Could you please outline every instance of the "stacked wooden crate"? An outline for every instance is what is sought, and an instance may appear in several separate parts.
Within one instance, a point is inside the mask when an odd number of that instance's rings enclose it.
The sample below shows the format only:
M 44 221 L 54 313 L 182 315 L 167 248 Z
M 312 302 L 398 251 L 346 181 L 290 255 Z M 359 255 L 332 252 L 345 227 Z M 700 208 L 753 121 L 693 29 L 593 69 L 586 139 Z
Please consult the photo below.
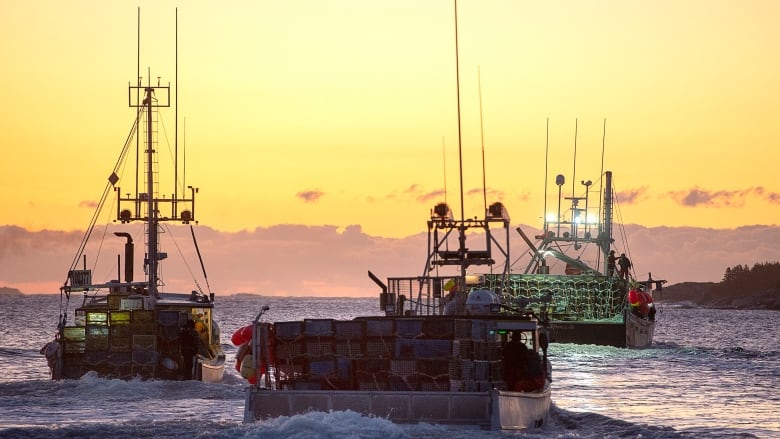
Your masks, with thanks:
M 155 313 L 153 310 L 133 309 L 131 317 L 132 375 L 144 379 L 154 378 L 156 374 L 157 364 L 159 357 L 157 351 L 157 337 L 155 319 Z
M 132 375 L 132 338 L 130 320 L 131 322 L 131 310 L 108 310 L 109 321 L 108 356 L 107 354 L 108 371 L 107 375 L 112 377 L 121 378 L 130 378 Z
M 303 321 L 292 321 L 288 322 L 278 322 L 274 324 L 273 330 L 272 341 L 275 352 L 275 360 L 274 367 L 275 379 L 281 388 L 290 388 L 297 382 L 304 379 L 304 365 L 305 361 L 304 354 L 303 325 Z
M 469 319 L 455 319 L 455 336 L 459 342 L 459 354 L 453 358 L 450 367 L 450 385 L 452 391 L 465 391 L 469 392 L 489 390 L 493 388 L 506 389 L 506 385 L 503 379 L 503 369 L 501 344 L 498 340 L 498 335 L 489 333 L 487 325 L 484 321 Z
M 486 323 L 478 320 L 446 318 L 395 318 L 377 317 L 352 320 L 310 319 L 299 321 L 275 323 L 272 334 L 275 351 L 274 374 L 279 388 L 303 390 L 424 391 L 483 391 L 495 387 L 504 388 L 500 344 L 495 334 L 488 334 Z
M 293 388 L 304 390 L 317 389 L 338 388 L 344 385 L 340 383 L 335 354 L 335 342 L 332 319 L 304 319 L 303 333 L 304 353 L 303 359 L 304 363 L 304 379 L 297 382 Z
M 84 367 L 83 362 L 84 358 L 86 330 L 86 326 L 69 326 L 64 328 L 63 333 L 63 360 L 62 377 L 70 379 L 78 379 L 84 374 Z
M 186 322 L 187 314 L 185 313 L 173 310 L 157 310 L 156 315 L 157 338 L 156 345 L 161 367 L 157 367 L 155 375 L 159 378 L 168 379 L 175 379 L 180 373 L 179 366 L 184 362 L 180 351 L 179 336 L 179 332 Z
M 448 318 L 424 319 L 422 337 L 416 341 L 417 372 L 420 384 L 420 390 L 427 391 L 450 391 L 450 364 L 460 353 L 460 340 L 455 338 L 455 320 Z
M 353 359 L 354 381 L 356 390 L 374 390 L 379 391 L 388 390 L 388 379 L 390 374 L 392 357 L 395 346 L 395 320 L 377 317 L 357 320 L 364 324 L 364 355 Z
M 108 311 L 95 311 L 91 310 L 86 312 L 85 341 L 85 347 L 83 363 L 83 372 L 94 371 L 99 375 L 104 376 L 109 374 L 108 353 L 109 340 Z

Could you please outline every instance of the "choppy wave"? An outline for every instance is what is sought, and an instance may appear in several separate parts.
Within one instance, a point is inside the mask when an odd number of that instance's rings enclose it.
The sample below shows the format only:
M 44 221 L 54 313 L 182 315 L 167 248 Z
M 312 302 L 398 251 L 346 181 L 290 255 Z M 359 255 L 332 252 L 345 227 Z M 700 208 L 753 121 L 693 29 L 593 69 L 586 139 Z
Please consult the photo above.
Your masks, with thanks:
M 78 380 L 56 382 L 49 380 L 46 361 L 38 352 L 56 325 L 59 297 L 30 296 L 25 301 L 14 300 L 14 308 L 0 307 L 0 316 L 5 323 L 0 341 L 0 438 L 135 438 L 139 437 L 172 438 L 408 438 L 447 437 L 453 439 L 524 437 L 533 438 L 689 438 L 780 437 L 780 398 L 774 390 L 780 387 L 780 352 L 775 340 L 780 339 L 780 330 L 775 323 L 779 312 L 714 310 L 682 307 L 660 309 L 655 343 L 650 349 L 632 350 L 601 346 L 551 344 L 550 357 L 553 364 L 553 406 L 549 421 L 542 430 L 530 432 L 492 432 L 463 427 L 448 427 L 428 424 L 401 425 L 351 412 L 314 413 L 243 424 L 245 382 L 232 368 L 227 370 L 223 384 L 105 379 L 89 374 Z M 226 342 L 232 332 L 250 322 L 261 305 L 270 304 L 272 320 L 311 318 L 349 318 L 364 314 L 360 310 L 375 309 L 374 299 L 293 299 L 241 296 L 222 298 L 218 316 Z M 237 349 L 229 343 L 223 345 L 230 359 Z M 51 314 L 51 321 L 41 321 L 41 316 Z

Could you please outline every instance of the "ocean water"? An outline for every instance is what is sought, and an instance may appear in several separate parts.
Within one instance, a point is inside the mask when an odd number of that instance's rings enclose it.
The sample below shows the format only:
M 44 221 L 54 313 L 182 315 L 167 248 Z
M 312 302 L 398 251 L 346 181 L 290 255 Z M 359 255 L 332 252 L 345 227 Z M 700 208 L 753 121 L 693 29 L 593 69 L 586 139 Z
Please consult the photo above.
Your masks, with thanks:
M 397 425 L 380 418 L 365 417 L 353 412 L 314 413 L 247 424 L 242 423 L 245 383 L 232 367 L 227 369 L 224 383 L 107 380 L 88 375 L 79 380 L 51 382 L 45 360 L 38 350 L 55 335 L 60 295 L 30 295 L 0 299 L 0 438 L 378 438 L 412 438 L 445 437 L 457 439 L 521 437 L 536 438 L 780 438 L 780 312 L 749 309 L 745 311 L 713 310 L 661 303 L 654 346 L 643 351 L 608 347 L 551 344 L 550 357 L 553 364 L 553 406 L 549 422 L 542 430 L 530 432 L 491 432 L 468 428 L 431 425 Z M 265 317 L 274 322 L 304 318 L 350 318 L 361 315 L 379 315 L 378 299 L 284 298 L 237 295 L 219 297 L 216 315 L 222 329 L 223 346 L 231 361 L 237 349 L 229 342 L 232 332 L 249 323 L 264 304 L 271 307 Z

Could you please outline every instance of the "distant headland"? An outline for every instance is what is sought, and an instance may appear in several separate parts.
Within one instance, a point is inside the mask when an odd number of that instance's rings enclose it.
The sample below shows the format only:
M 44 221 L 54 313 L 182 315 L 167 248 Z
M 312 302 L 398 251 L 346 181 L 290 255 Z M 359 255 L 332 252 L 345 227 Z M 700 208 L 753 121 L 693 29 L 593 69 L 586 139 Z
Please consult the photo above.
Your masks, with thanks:
M 721 296 L 712 293 L 711 288 L 718 283 L 708 282 L 686 282 L 664 287 L 661 293 L 654 293 L 654 299 L 658 302 L 666 303 L 679 302 L 687 302 L 708 308 L 725 309 L 765 309 L 780 310 L 780 289 L 776 288 L 759 291 L 747 291 L 743 294 Z
M 763 309 L 780 310 L 780 262 L 755 264 L 752 268 L 740 265 L 727 268 L 722 282 L 685 282 L 664 287 L 662 292 L 653 294 L 656 300 L 662 302 L 689 302 L 703 307 L 725 309 Z
M 19 290 L 15 288 L 5 287 L 0 287 L 0 296 L 20 296 L 24 294 Z

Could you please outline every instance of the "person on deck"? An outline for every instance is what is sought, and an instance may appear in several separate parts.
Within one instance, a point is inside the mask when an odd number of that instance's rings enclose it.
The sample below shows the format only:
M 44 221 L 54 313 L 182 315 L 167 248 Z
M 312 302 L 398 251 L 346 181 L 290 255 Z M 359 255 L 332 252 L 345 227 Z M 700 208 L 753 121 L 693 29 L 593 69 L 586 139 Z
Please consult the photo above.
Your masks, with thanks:
M 193 371 L 194 357 L 199 353 L 200 338 L 195 329 L 195 322 L 189 318 L 184 327 L 182 327 L 179 333 L 179 339 L 180 349 L 183 359 L 182 370 L 182 374 L 185 380 L 189 380 L 193 379 Z
M 510 341 L 505 344 L 503 355 L 503 365 L 505 382 L 507 383 L 509 390 L 529 392 L 542 390 L 545 384 L 546 374 L 542 361 L 537 352 L 528 348 L 524 342 L 520 339 L 520 333 L 513 333 Z
M 208 332 L 208 328 L 202 319 L 203 315 L 199 313 L 196 319 L 194 328 L 199 337 L 200 342 L 199 345 L 199 353 L 204 356 L 213 358 L 214 354 L 210 345 L 210 337 Z
M 614 276 L 616 271 L 616 260 L 615 251 L 611 249 L 607 258 L 607 275 L 610 277 Z
M 627 280 L 629 280 L 629 272 L 632 264 L 628 257 L 623 252 L 618 259 L 619 273 L 620 278 Z

